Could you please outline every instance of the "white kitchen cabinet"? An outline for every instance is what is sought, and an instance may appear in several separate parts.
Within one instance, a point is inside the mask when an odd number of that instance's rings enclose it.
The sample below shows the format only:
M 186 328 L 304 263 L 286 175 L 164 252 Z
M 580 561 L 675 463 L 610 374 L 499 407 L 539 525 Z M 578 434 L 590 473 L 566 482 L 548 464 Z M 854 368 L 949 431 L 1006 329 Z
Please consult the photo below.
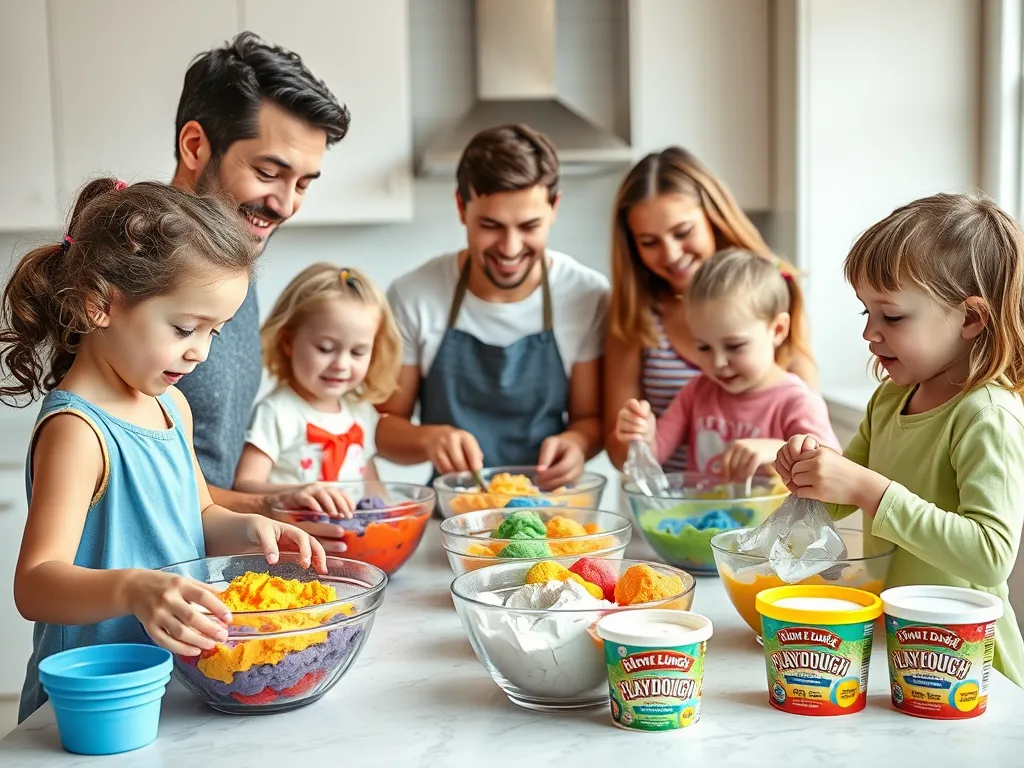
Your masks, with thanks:
M 321 178 L 314 181 L 309 195 L 294 221 L 309 224 L 330 224 L 411 220 L 413 212 L 412 124 L 410 86 L 408 0 L 304 0 L 283 11 L 279 0 L 241 0 L 243 27 L 298 53 L 309 67 L 351 111 L 351 123 L 348 135 L 325 153 Z
M 749 211 L 770 210 L 770 66 L 769 0 L 629 0 L 630 93 L 631 140 L 638 157 L 676 144 L 690 150 L 731 189 L 742 208 Z
M 47 4 L 51 11 L 51 43 L 57 119 L 55 148 L 58 170 L 58 194 L 61 204 L 68 207 L 80 187 L 90 178 L 107 174 L 130 181 L 153 179 L 169 182 L 175 167 L 175 115 L 186 68 L 198 53 L 227 41 L 239 31 L 239 14 L 236 0 L 64 0 L 52 0 Z
M 0 696 L 19 695 L 24 679 L 26 664 L 31 653 L 33 624 L 20 616 L 14 602 L 13 593 L 14 573 L 27 515 L 23 465 L 15 463 L 10 464 L 4 463 L 0 468 Z
M 57 203 L 56 193 L 47 31 L 46 4 L 37 0 L 5 0 L 0 6 L 0 94 L 0 108 L 4 116 L 0 137 L 0 166 L 3 170 L 4 182 L 0 189 L 0 231 L 28 231 L 59 228 L 61 218 Z

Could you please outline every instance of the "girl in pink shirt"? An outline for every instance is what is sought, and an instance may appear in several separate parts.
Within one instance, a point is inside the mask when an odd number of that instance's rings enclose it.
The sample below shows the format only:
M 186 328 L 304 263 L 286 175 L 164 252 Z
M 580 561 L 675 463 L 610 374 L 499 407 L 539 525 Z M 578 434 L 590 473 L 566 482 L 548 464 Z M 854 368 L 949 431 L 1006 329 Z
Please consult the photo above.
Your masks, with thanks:
M 795 375 L 776 364 L 776 351 L 788 336 L 790 326 L 791 278 L 766 259 L 744 250 L 732 248 L 717 253 L 700 267 L 689 290 L 686 318 L 696 346 L 702 374 L 680 390 L 661 418 L 656 420 L 647 401 L 630 399 L 619 413 L 616 429 L 619 440 L 643 439 L 651 445 L 659 462 L 663 462 L 686 440 L 688 470 L 722 477 L 728 482 L 744 481 L 773 462 L 777 453 L 789 438 L 798 434 L 813 434 L 824 444 L 840 450 L 824 400 Z

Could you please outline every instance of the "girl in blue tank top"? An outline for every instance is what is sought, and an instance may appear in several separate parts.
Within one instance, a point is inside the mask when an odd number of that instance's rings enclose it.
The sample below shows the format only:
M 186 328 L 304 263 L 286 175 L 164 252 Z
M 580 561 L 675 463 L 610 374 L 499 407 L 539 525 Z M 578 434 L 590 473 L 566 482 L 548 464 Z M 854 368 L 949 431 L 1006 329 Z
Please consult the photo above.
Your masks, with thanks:
M 4 293 L 0 310 L 0 398 L 19 401 L 45 394 L 28 451 L 26 474 L 29 512 L 14 583 L 16 604 L 24 618 L 35 621 L 34 642 L 21 699 L 19 723 L 47 700 L 38 677 L 38 662 L 60 650 L 100 643 L 153 641 L 177 654 L 196 655 L 226 638 L 227 609 L 207 585 L 154 570 L 189 559 L 261 549 L 270 564 L 278 559 L 278 542 L 283 536 L 296 544 L 305 562 L 326 572 L 324 549 L 301 530 L 258 515 L 241 515 L 214 504 L 193 452 L 191 410 L 174 384 L 206 359 L 212 339 L 239 308 L 247 291 L 258 249 L 239 216 L 224 203 L 156 183 L 130 185 L 104 178 L 87 184 L 77 201 L 63 242 L 33 250 L 20 261 Z

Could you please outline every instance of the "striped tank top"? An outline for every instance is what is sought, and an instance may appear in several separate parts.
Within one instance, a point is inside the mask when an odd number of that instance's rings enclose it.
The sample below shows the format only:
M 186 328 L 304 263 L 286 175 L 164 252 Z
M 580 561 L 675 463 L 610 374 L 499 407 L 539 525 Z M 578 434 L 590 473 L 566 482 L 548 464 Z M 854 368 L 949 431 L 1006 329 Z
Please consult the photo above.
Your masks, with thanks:
M 644 347 L 642 354 L 641 388 L 643 397 L 651 404 L 653 413 L 660 418 L 679 390 L 700 374 L 700 369 L 679 355 L 670 342 L 664 328 L 661 316 L 654 312 L 655 331 L 658 337 L 657 347 Z M 663 465 L 665 472 L 680 472 L 686 470 L 686 440 L 676 450 Z

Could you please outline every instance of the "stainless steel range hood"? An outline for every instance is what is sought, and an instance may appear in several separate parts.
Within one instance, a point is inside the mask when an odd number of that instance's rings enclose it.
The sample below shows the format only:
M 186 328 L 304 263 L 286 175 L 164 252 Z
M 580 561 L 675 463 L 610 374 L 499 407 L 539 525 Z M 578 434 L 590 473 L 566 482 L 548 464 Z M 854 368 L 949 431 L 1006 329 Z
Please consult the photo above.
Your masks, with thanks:
M 556 147 L 565 174 L 593 172 L 629 164 L 633 158 L 631 147 L 617 135 L 595 124 L 571 108 L 559 97 L 556 86 L 556 0 L 475 0 L 477 99 L 472 108 L 423 153 L 418 170 L 424 176 L 453 176 L 466 144 L 478 131 L 501 124 L 524 123 L 546 135 Z

